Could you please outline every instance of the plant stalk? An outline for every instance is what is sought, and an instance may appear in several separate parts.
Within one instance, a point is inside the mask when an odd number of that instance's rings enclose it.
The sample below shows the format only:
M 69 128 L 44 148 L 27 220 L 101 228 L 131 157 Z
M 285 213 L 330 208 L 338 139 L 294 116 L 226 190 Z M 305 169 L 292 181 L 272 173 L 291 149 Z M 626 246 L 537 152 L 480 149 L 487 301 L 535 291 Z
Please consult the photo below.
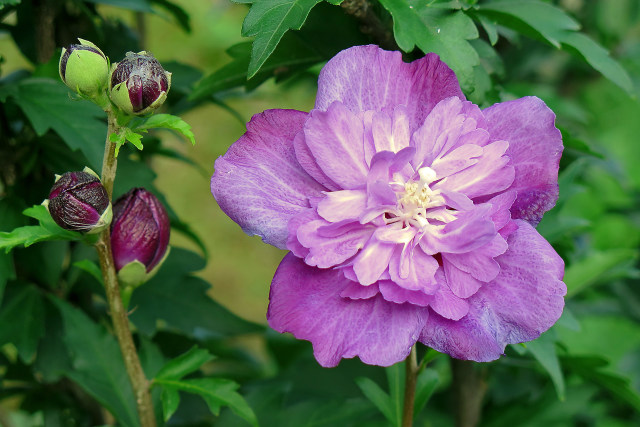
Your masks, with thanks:
M 99 257 L 113 328 L 118 341 L 125 365 L 135 396 L 138 413 L 142 427 L 156 427 L 156 421 L 149 388 L 149 383 L 142 369 L 130 329 L 127 313 L 123 303 L 110 244 L 110 230 L 108 226 L 100 235 L 96 247 Z M 111 200 L 116 172 L 117 160 L 115 156 L 115 144 L 108 139 L 111 134 L 118 131 L 117 119 L 111 108 L 107 108 L 108 122 L 108 128 L 102 172 L 102 182 Z
M 402 422 L 402 427 L 411 427 L 413 424 L 414 404 L 418 370 L 416 345 L 414 345 L 411 350 L 410 354 L 405 361 L 405 368 L 406 372 L 405 379 L 405 387 L 403 411 Z
M 482 404 L 487 388 L 484 369 L 479 369 L 472 361 L 460 360 L 451 358 L 453 389 L 456 412 L 456 427 L 475 427 L 479 425 L 482 412 Z

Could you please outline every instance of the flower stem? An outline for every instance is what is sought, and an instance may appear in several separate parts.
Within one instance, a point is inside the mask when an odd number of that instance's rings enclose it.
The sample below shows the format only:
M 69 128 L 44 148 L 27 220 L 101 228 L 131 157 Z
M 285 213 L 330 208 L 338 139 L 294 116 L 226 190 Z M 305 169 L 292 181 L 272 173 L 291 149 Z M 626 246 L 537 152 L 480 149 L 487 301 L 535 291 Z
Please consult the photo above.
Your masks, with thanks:
M 122 300 L 120 288 L 118 282 L 110 244 L 110 229 L 108 226 L 100 235 L 96 247 L 99 257 L 109 308 L 109 312 L 125 365 L 135 396 L 138 413 L 142 427 L 155 427 L 156 423 L 154 411 L 149 388 L 149 383 L 142 369 L 130 329 L 128 317 Z M 116 172 L 117 160 L 115 156 L 115 144 L 109 140 L 109 136 L 119 129 L 115 115 L 109 107 L 106 111 L 108 116 L 108 128 L 102 172 L 102 182 L 111 200 L 112 198 L 113 188 Z
M 413 423 L 414 404 L 416 387 L 418 370 L 416 346 L 414 345 L 411 350 L 410 354 L 405 361 L 405 367 L 406 371 L 405 380 L 405 389 L 403 410 L 402 423 L 402 427 L 411 427 Z
M 455 359 L 451 358 L 453 388 L 456 411 L 456 427 L 475 427 L 480 423 L 482 408 L 482 404 L 487 388 L 485 377 L 486 371 L 482 368 L 478 369 L 474 362 Z

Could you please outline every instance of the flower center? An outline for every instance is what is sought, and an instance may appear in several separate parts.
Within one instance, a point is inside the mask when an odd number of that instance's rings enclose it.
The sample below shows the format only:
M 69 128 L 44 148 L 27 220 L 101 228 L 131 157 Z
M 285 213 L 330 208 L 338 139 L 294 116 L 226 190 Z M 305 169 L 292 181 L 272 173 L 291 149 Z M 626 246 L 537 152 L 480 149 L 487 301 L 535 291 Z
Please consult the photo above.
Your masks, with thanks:
M 385 223 L 390 224 L 402 222 L 404 227 L 412 225 L 421 228 L 429 224 L 428 219 L 429 218 L 428 209 L 439 207 L 445 205 L 445 201 L 439 190 L 432 190 L 429 185 L 437 179 L 435 171 L 429 167 L 423 167 L 418 170 L 419 180 L 417 181 L 411 180 L 404 183 L 401 181 L 394 181 L 391 188 L 397 188 L 397 205 L 395 210 L 387 212 L 385 216 Z

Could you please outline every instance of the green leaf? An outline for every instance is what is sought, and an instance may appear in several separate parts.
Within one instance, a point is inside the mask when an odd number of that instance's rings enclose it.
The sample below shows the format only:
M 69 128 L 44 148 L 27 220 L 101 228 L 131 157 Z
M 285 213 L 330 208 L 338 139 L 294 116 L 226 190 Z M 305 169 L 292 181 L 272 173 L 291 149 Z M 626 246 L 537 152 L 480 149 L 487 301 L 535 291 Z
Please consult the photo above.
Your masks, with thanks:
M 82 259 L 84 260 L 77 261 L 73 263 L 73 266 L 82 270 L 86 272 L 90 275 L 95 278 L 97 282 L 103 285 L 103 278 L 102 273 L 100 267 L 96 263 L 92 261 L 87 259 Z
M 13 257 L 6 253 L 0 251 L 0 305 L 2 303 L 4 292 L 6 285 L 9 280 L 15 279 L 15 269 L 13 263 Z
M 104 117 L 104 112 L 94 104 L 85 100 L 74 100 L 69 89 L 61 82 L 52 79 L 40 78 L 26 78 L 11 87 L 9 95 L 22 110 L 28 118 L 37 134 L 41 136 L 51 129 L 59 135 L 71 150 L 80 150 L 88 160 L 92 169 L 97 170 L 101 167 L 104 148 L 104 140 L 106 133 L 106 124 L 102 121 Z
M 433 52 L 438 54 L 445 63 L 456 73 L 462 88 L 468 91 L 473 91 L 474 66 L 479 65 L 479 58 L 477 53 L 467 41 L 478 38 L 478 31 L 472 20 L 462 11 L 453 11 L 429 6 L 426 1 L 402 0 L 380 0 L 381 4 L 391 13 L 394 23 L 393 27 L 395 38 L 400 48 L 407 52 L 411 52 L 416 46 L 425 53 Z
M 155 114 L 144 118 L 137 118 L 131 121 L 131 128 L 135 131 L 147 132 L 149 129 L 158 128 L 163 128 L 177 131 L 187 138 L 195 146 L 195 138 L 190 125 L 180 118 L 180 117 L 168 114 Z
M 241 1 L 241 3 L 251 3 L 252 5 L 243 23 L 242 35 L 246 37 L 254 37 L 251 59 L 248 69 L 248 77 L 252 78 L 258 71 L 273 52 L 283 36 L 290 29 L 299 30 L 304 23 L 310 11 L 321 0 L 262 0 L 260 1 Z
M 418 375 L 416 387 L 416 392 L 414 400 L 414 419 L 420 413 L 436 389 L 439 384 L 439 380 L 438 373 L 433 369 L 429 369 L 425 369 Z
M 136 289 L 129 305 L 136 310 L 130 315 L 133 322 L 144 334 L 151 335 L 155 333 L 158 320 L 162 320 L 169 328 L 179 330 L 192 337 L 200 339 L 231 336 L 239 334 L 261 332 L 264 327 L 247 321 L 236 316 L 207 295 L 210 285 L 202 279 L 192 276 L 191 272 L 204 266 L 202 258 L 192 252 L 179 248 L 173 248 L 158 274 L 148 282 Z M 147 302 L 153 300 L 153 305 Z
M 40 205 L 36 205 L 23 211 L 24 215 L 37 219 L 40 225 L 19 227 L 9 232 L 0 232 L 0 249 L 4 249 L 6 253 L 15 247 L 21 245 L 27 247 L 38 242 L 52 240 L 81 240 L 85 237 L 81 233 L 65 230 L 57 225 L 53 220 L 45 207 Z
M 23 283 L 21 283 L 18 292 L 9 299 L 8 297 L 5 304 L 0 311 L 0 331 L 0 346 L 8 342 L 13 343 L 16 347 L 21 358 L 26 363 L 30 363 L 36 351 L 39 341 L 43 337 L 45 332 L 44 313 L 44 307 L 41 295 L 35 286 Z
M 153 12 L 153 11 L 148 0 L 85 0 L 90 3 L 103 4 L 122 8 L 142 12 Z
M 62 315 L 65 333 L 64 341 L 72 358 L 73 370 L 64 374 L 78 384 L 113 414 L 121 425 L 135 427 L 139 426 L 134 395 L 125 368 L 120 350 L 115 338 L 102 326 L 95 323 L 87 315 L 63 301 L 54 297 L 50 298 Z
M 396 425 L 400 427 L 402 414 L 405 382 L 405 366 L 406 362 L 397 363 L 384 369 L 386 374 L 389 387 L 389 396 Z
M 203 378 L 178 381 L 165 379 L 157 379 L 156 383 L 167 389 L 179 390 L 194 394 L 200 395 L 205 401 L 214 415 L 218 415 L 221 406 L 227 406 L 236 414 L 254 426 L 258 425 L 257 418 L 242 396 L 237 393 L 238 384 L 230 380 L 214 378 Z M 170 398 L 175 398 L 175 396 L 170 396 Z
M 567 297 L 573 296 L 587 288 L 596 284 L 617 276 L 624 275 L 628 276 L 629 268 L 633 265 L 638 258 L 638 251 L 634 249 L 619 248 L 606 251 L 594 251 L 590 252 L 582 259 L 575 261 L 565 269 L 564 281 L 567 286 Z
M 608 51 L 593 40 L 584 34 L 576 32 L 567 32 L 561 40 L 563 46 L 568 46 L 570 51 L 574 51 L 579 55 L 589 64 L 598 71 L 605 77 L 627 92 L 631 92 L 633 88 L 633 84 L 627 72 L 618 62 L 611 58 Z
M 552 337 L 549 333 L 546 333 L 537 339 L 526 344 L 527 349 L 547 372 L 549 375 L 553 383 L 559 400 L 564 401 L 566 397 L 564 377 L 556 351 L 555 343 Z
M 185 32 L 189 33 L 191 32 L 190 17 L 188 13 L 181 7 L 167 0 L 151 0 L 151 2 L 160 6 L 169 12 L 176 20 L 179 25 Z
M 354 380 L 362 392 L 378 409 L 392 425 L 399 426 L 398 420 L 397 420 L 393 404 L 390 397 L 379 385 L 369 378 L 361 377 Z
M 177 389 L 173 388 L 164 387 L 162 391 L 162 397 L 161 395 L 163 411 L 164 416 L 163 417 L 165 422 L 167 422 L 175 412 L 178 408 L 180 402 L 180 398 L 179 393 Z
M 178 380 L 186 375 L 196 371 L 205 363 L 215 358 L 206 350 L 194 346 L 187 352 L 173 359 L 165 364 L 156 376 L 157 379 Z
M 536 0 L 504 0 L 480 4 L 477 9 L 478 13 L 492 18 L 500 24 L 529 36 L 546 41 L 557 48 L 564 47 L 581 57 L 595 69 L 601 73 L 607 78 L 628 92 L 632 90 L 633 86 L 630 78 L 626 71 L 614 60 L 609 55 L 607 50 L 585 35 L 577 32 L 580 28 L 579 24 L 562 10 L 549 3 Z

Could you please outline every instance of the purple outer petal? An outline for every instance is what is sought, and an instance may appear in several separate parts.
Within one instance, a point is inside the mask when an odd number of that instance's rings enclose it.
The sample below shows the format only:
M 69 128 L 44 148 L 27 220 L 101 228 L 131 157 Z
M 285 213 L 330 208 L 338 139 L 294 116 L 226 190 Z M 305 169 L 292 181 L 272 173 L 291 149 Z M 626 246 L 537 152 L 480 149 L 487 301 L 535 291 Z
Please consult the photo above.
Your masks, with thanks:
M 406 106 L 412 132 L 423 123 L 426 116 L 440 100 L 453 96 L 465 100 L 454 72 L 435 54 L 429 53 L 425 57 L 410 63 L 404 63 L 400 52 L 383 50 L 374 45 L 351 47 L 339 53 L 327 63 L 320 73 L 315 109 L 326 110 L 332 102 L 339 101 L 349 108 L 352 112 L 357 113 L 369 110 L 382 111 L 388 108 L 391 110 L 400 104 Z
M 325 188 L 308 175 L 298 163 L 293 147 L 294 136 L 300 131 L 307 117 L 307 113 L 291 110 L 268 110 L 260 114 L 255 115 L 247 125 L 247 132 L 229 148 L 226 154 L 218 158 L 215 163 L 215 172 L 211 180 L 211 191 L 223 211 L 243 228 L 248 235 L 260 235 L 265 242 L 282 249 L 286 248 L 288 232 L 287 225 L 290 218 L 309 207 L 308 196 L 319 196 Z
M 543 214 L 554 206 L 558 197 L 558 171 L 560 159 L 563 149 L 561 132 L 555 127 L 555 114 L 537 97 L 525 97 L 519 99 L 494 105 L 484 110 L 492 140 L 505 140 L 509 142 L 509 148 L 506 152 L 515 168 L 515 179 L 510 189 L 515 189 L 518 195 L 511 209 L 513 219 L 523 219 L 536 226 Z
M 322 270 L 310 267 L 291 254 L 287 254 L 280 264 L 271 285 L 269 310 L 267 316 L 270 326 L 280 332 L 290 332 L 297 338 L 312 341 L 315 358 L 324 367 L 335 367 L 342 358 L 351 358 L 357 356 L 366 364 L 389 366 L 406 358 L 425 324 L 428 314 L 428 309 L 407 304 L 398 304 L 385 301 L 380 295 L 371 298 L 355 300 L 340 297 L 340 293 L 351 283 L 339 270 Z
M 495 280 L 482 286 L 479 291 L 467 300 L 470 304 L 469 313 L 459 321 L 448 320 L 432 312 L 419 340 L 426 345 L 457 358 L 481 362 L 495 360 L 502 355 L 507 344 L 518 343 L 533 340 L 553 325 L 562 313 L 566 286 L 561 280 L 564 273 L 564 263 L 550 245 L 527 223 L 521 220 L 515 220 L 518 228 L 508 239 L 509 248 L 506 253 L 496 258 L 502 270 Z

